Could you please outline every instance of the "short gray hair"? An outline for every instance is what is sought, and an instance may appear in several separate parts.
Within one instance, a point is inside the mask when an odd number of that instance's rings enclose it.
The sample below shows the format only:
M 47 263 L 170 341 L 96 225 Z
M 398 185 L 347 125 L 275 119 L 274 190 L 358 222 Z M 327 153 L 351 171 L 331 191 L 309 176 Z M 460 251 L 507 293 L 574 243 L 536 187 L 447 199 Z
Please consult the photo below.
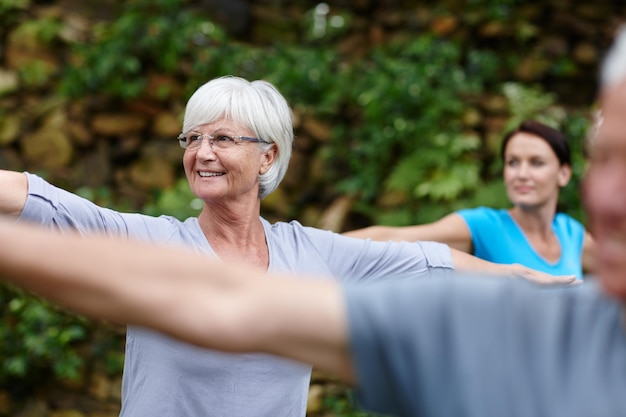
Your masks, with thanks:
M 259 192 L 260 198 L 264 198 L 276 189 L 286 173 L 291 155 L 294 137 L 292 112 L 286 100 L 272 84 L 263 80 L 256 80 L 251 82 L 242 78 L 233 76 L 224 76 L 212 80 L 199 87 L 188 100 L 183 121 L 183 132 L 187 132 L 195 127 L 214 122 L 223 118 L 227 118 L 252 130 L 256 136 L 277 145 L 277 157 L 270 169 L 264 174 L 259 176 L 260 187 Z M 269 145 L 262 145 L 269 149 Z
M 623 25 L 618 28 L 613 44 L 605 58 L 600 73 L 600 83 L 602 89 L 609 87 L 614 86 L 620 82 L 626 80 L 626 25 Z

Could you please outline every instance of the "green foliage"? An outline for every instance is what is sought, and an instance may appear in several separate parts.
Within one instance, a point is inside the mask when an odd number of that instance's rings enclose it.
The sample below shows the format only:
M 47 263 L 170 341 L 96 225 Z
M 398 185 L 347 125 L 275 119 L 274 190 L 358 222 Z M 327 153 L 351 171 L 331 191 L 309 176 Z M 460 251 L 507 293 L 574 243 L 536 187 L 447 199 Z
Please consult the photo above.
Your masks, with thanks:
M 424 35 L 411 41 L 395 45 L 387 45 L 376 50 L 369 59 L 357 64 L 346 77 L 346 102 L 360 107 L 351 109 L 354 119 L 336 122 L 333 147 L 329 152 L 329 165 L 335 168 L 334 177 L 345 178 L 339 182 L 338 191 L 360 195 L 362 203 L 358 208 L 378 222 L 390 215 L 379 208 L 375 202 L 389 192 L 401 192 L 409 206 L 412 199 L 436 204 L 445 209 L 466 193 L 473 191 L 481 185 L 481 161 L 475 155 L 482 145 L 477 133 L 468 131 L 462 122 L 463 115 L 474 98 L 486 89 L 487 83 L 493 83 L 497 75 L 496 58 L 490 53 L 476 50 L 465 56 L 455 42 Z M 392 208 L 393 215 L 413 223 L 424 216 L 406 216 L 406 207 Z
M 569 141 L 570 148 L 572 153 L 572 178 L 567 186 L 562 189 L 559 199 L 559 209 L 571 215 L 585 224 L 587 219 L 581 197 L 581 189 L 585 170 L 587 166 L 586 153 L 586 140 L 590 123 L 589 113 L 577 111 L 569 111 L 560 126 L 560 127 L 567 137 Z
M 335 40 L 341 35 L 345 34 L 350 25 L 352 19 L 349 14 L 335 11 L 331 12 L 330 7 L 325 3 L 320 3 L 309 11 L 306 15 L 304 31 L 304 40 L 312 44 L 319 42 L 321 44 L 331 42 Z
M 352 394 L 353 394 L 351 389 L 345 388 L 326 395 L 323 399 L 324 410 L 330 415 L 334 417 L 385 417 L 377 414 L 373 414 L 359 410 L 355 405 L 355 401 Z
M 68 69 L 61 87 L 63 93 L 73 97 L 83 96 L 88 93 L 95 92 L 125 99 L 134 98 L 146 91 L 146 74 L 153 72 L 177 73 L 185 71 L 179 64 L 202 50 L 209 50 L 214 43 L 219 43 L 224 40 L 224 32 L 204 16 L 197 14 L 185 7 L 185 0 L 139 0 L 128 3 L 119 18 L 110 25 L 102 24 L 94 30 L 95 40 L 74 46 L 74 60 L 79 64 Z
M 539 86 L 527 86 L 513 82 L 494 83 L 488 72 L 473 76 L 471 59 L 465 67 L 460 66 L 450 69 L 456 62 L 454 53 L 449 53 L 451 60 L 440 63 L 469 84 L 437 83 L 437 79 L 429 81 L 436 86 L 436 98 L 420 100 L 407 99 L 406 90 L 411 88 L 398 83 L 404 92 L 394 96 L 395 89 L 389 87 L 393 82 L 379 76 L 374 82 L 382 82 L 381 90 L 389 93 L 394 104 L 400 101 L 402 110 L 392 128 L 385 125 L 394 114 L 393 107 L 378 108 L 360 127 L 350 130 L 363 132 L 358 137 L 363 143 L 346 151 L 339 142 L 335 143 L 336 149 L 329 153 L 335 157 L 347 153 L 352 169 L 340 185 L 342 191 L 361 194 L 362 199 L 355 209 L 371 217 L 373 223 L 395 225 L 416 224 L 430 222 L 454 210 L 482 205 L 507 208 L 509 204 L 501 178 L 501 163 L 496 154 L 485 160 L 478 157 L 484 151 L 482 142 L 476 132 L 469 133 L 460 122 L 464 108 L 449 103 L 455 96 L 471 98 L 476 90 L 488 91 L 488 85 L 493 84 L 506 97 L 509 116 L 501 134 L 518 125 L 524 119 L 533 118 L 564 131 L 569 138 L 573 156 L 573 177 L 571 183 L 562 191 L 560 208 L 581 221 L 585 220 L 580 199 L 580 185 L 585 165 L 583 148 L 588 121 L 585 115 L 569 111 L 557 105 L 558 97 L 545 91 Z M 397 194 L 402 196 L 400 205 L 388 206 L 384 204 L 385 196 Z M 409 120 L 407 116 L 415 111 L 419 113 L 418 120 Z M 388 70 L 393 79 L 398 78 L 398 69 Z M 439 74 L 447 80 L 455 77 L 440 70 Z M 375 99 L 384 102 L 388 97 L 381 93 Z M 492 56 L 485 54 L 481 59 L 489 63 Z M 375 138 L 377 132 L 388 130 L 388 135 L 380 134 Z M 454 51 L 454 44 L 449 44 L 450 51 Z M 387 58 L 387 66 L 394 62 Z M 423 75 L 420 80 L 428 79 Z M 381 107 L 386 104 L 376 103 Z
M 468 0 L 468 5 L 470 10 L 479 10 L 486 18 L 499 21 L 506 21 L 515 16 L 515 6 L 523 3 L 522 0 Z
M 83 363 L 81 355 L 76 349 L 76 343 L 85 340 L 87 333 L 87 322 L 79 317 L 66 313 L 37 298 L 6 286 L 0 285 L 0 354 L 0 381 L 3 385 L 10 381 L 17 386 L 30 383 L 36 384 L 49 373 L 60 379 L 74 379 L 78 377 Z
M 526 119 L 535 119 L 558 128 L 555 124 L 559 122 L 557 119 L 561 118 L 556 109 L 551 107 L 556 101 L 556 95 L 544 92 L 539 86 L 531 87 L 516 83 L 509 82 L 503 84 L 502 91 L 507 100 L 510 113 L 510 117 L 503 131 L 508 131 L 516 127 L 521 122 Z
M 155 216 L 164 215 L 172 216 L 182 221 L 189 217 L 197 216 L 203 206 L 203 202 L 194 196 L 189 187 L 187 180 L 184 178 L 177 181 L 174 187 L 162 191 L 157 194 L 154 201 L 145 206 L 142 211 L 147 214 Z
M 30 0 L 4 0 L 0 2 L 0 27 L 6 28 L 9 27 L 17 21 L 21 13 L 27 9 L 30 4 Z
M 62 28 L 62 24 L 58 18 L 52 17 L 44 17 L 32 20 L 21 23 L 13 32 L 13 37 L 20 40 L 21 44 L 42 49 L 42 46 L 52 44 L 58 40 L 59 34 Z M 37 87 L 45 85 L 58 70 L 55 65 L 44 59 L 32 57 L 28 59 L 24 59 L 18 70 L 19 76 L 23 86 L 30 87 Z M 0 10 L 0 19 L 10 19 L 11 12 L 6 11 L 4 15 Z M 20 3 L 14 7 L 24 7 Z

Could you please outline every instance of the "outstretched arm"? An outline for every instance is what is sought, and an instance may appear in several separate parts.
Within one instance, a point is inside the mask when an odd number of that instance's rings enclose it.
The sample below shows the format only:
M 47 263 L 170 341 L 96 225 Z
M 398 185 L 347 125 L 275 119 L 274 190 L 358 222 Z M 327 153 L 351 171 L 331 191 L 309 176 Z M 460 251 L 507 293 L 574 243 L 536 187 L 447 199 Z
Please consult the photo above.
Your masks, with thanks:
M 450 247 L 454 266 L 456 270 L 465 272 L 486 274 L 503 277 L 513 277 L 526 279 L 541 284 L 555 284 L 559 285 L 572 283 L 576 281 L 575 275 L 557 276 L 538 271 L 519 264 L 499 264 L 484 260 L 471 255 L 472 249 L 472 236 L 464 219 L 456 213 L 452 213 L 433 223 L 421 225 L 401 227 L 373 226 L 343 233 L 344 235 L 359 238 L 366 238 L 382 241 L 434 241 L 446 244 Z
M 11 218 L 17 218 L 21 213 L 26 201 L 28 188 L 27 178 L 25 174 L 6 170 L 0 170 L 0 213 Z
M 462 217 L 456 213 L 452 213 L 435 222 L 427 224 L 400 227 L 384 226 L 372 226 L 342 233 L 347 236 L 380 241 L 434 241 L 446 244 L 452 248 L 468 253 L 472 253 L 472 236 L 466 223 Z
M 572 284 L 577 282 L 575 275 L 568 275 L 558 276 L 549 274 L 518 264 L 499 264 L 484 260 L 464 252 L 450 248 L 454 267 L 456 270 L 464 272 L 486 274 L 504 278 L 522 278 L 539 284 L 560 285 Z
M 353 373 L 348 348 L 346 314 L 341 291 L 335 281 L 328 279 L 309 279 L 272 275 L 248 267 L 226 264 L 218 260 L 181 250 L 96 236 L 85 239 L 74 234 L 62 235 L 33 226 L 13 223 L 0 219 L 0 277 L 78 313 L 114 322 L 149 327 L 196 345 L 224 351 L 239 352 L 259 351 L 289 357 L 334 373 L 348 382 L 353 382 Z

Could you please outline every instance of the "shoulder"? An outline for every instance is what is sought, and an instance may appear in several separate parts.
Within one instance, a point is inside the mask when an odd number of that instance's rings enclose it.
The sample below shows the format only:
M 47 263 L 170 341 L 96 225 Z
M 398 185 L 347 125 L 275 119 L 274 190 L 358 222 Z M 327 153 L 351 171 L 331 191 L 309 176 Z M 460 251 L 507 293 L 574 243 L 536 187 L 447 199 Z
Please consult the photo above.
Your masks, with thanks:
M 501 217 L 507 215 L 507 211 L 504 209 L 500 209 L 483 206 L 478 207 L 458 210 L 457 213 L 466 216 L 486 216 Z
M 559 231 L 561 231 L 570 235 L 584 235 L 585 231 L 583 224 L 569 215 L 568 214 L 559 212 L 555 215 L 554 222 L 554 227 Z
M 495 222 L 500 223 L 505 221 L 510 218 L 510 217 L 506 209 L 498 209 L 482 206 L 474 208 L 460 210 L 455 212 L 464 219 L 468 223 L 486 222 L 493 223 Z
M 378 327 L 377 332 L 385 338 L 395 337 L 392 333 L 399 330 L 409 339 L 419 326 L 435 333 L 444 328 L 453 329 L 459 333 L 469 337 L 481 331 L 489 333 L 496 327 L 534 330 L 548 335 L 560 329 L 574 317 L 580 322 L 598 320 L 597 311 L 602 310 L 613 312 L 620 309 L 619 303 L 608 300 L 594 283 L 584 284 L 579 287 L 567 287 L 546 289 L 522 280 L 505 280 L 456 274 L 452 277 L 406 281 L 386 281 L 361 287 L 355 286 L 344 288 L 351 326 Z
M 310 239 L 314 240 L 323 239 L 332 239 L 335 237 L 342 236 L 331 231 L 303 225 L 299 222 L 295 220 L 287 221 L 281 221 L 273 223 L 268 222 L 265 218 L 260 218 L 263 224 L 267 235 L 270 236 L 281 239 Z
M 574 218 L 567 214 L 562 212 L 558 212 L 555 216 L 555 223 L 556 223 L 560 225 L 570 225 L 583 227 L 581 222 L 580 222 Z

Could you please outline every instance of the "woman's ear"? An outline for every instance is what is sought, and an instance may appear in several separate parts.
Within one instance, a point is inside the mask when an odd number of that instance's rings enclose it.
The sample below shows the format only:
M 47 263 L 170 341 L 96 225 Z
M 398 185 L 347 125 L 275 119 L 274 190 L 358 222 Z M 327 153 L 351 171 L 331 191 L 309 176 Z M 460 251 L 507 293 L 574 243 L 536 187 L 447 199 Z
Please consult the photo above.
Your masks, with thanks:
M 261 164 L 259 171 L 259 175 L 263 175 L 268 171 L 275 161 L 278 154 L 278 150 L 276 144 L 272 143 L 271 145 L 261 156 L 262 159 Z
M 570 165 L 568 164 L 562 164 L 559 169 L 558 176 L 558 185 L 561 187 L 565 187 L 569 182 L 571 178 L 572 174 L 572 169 Z

